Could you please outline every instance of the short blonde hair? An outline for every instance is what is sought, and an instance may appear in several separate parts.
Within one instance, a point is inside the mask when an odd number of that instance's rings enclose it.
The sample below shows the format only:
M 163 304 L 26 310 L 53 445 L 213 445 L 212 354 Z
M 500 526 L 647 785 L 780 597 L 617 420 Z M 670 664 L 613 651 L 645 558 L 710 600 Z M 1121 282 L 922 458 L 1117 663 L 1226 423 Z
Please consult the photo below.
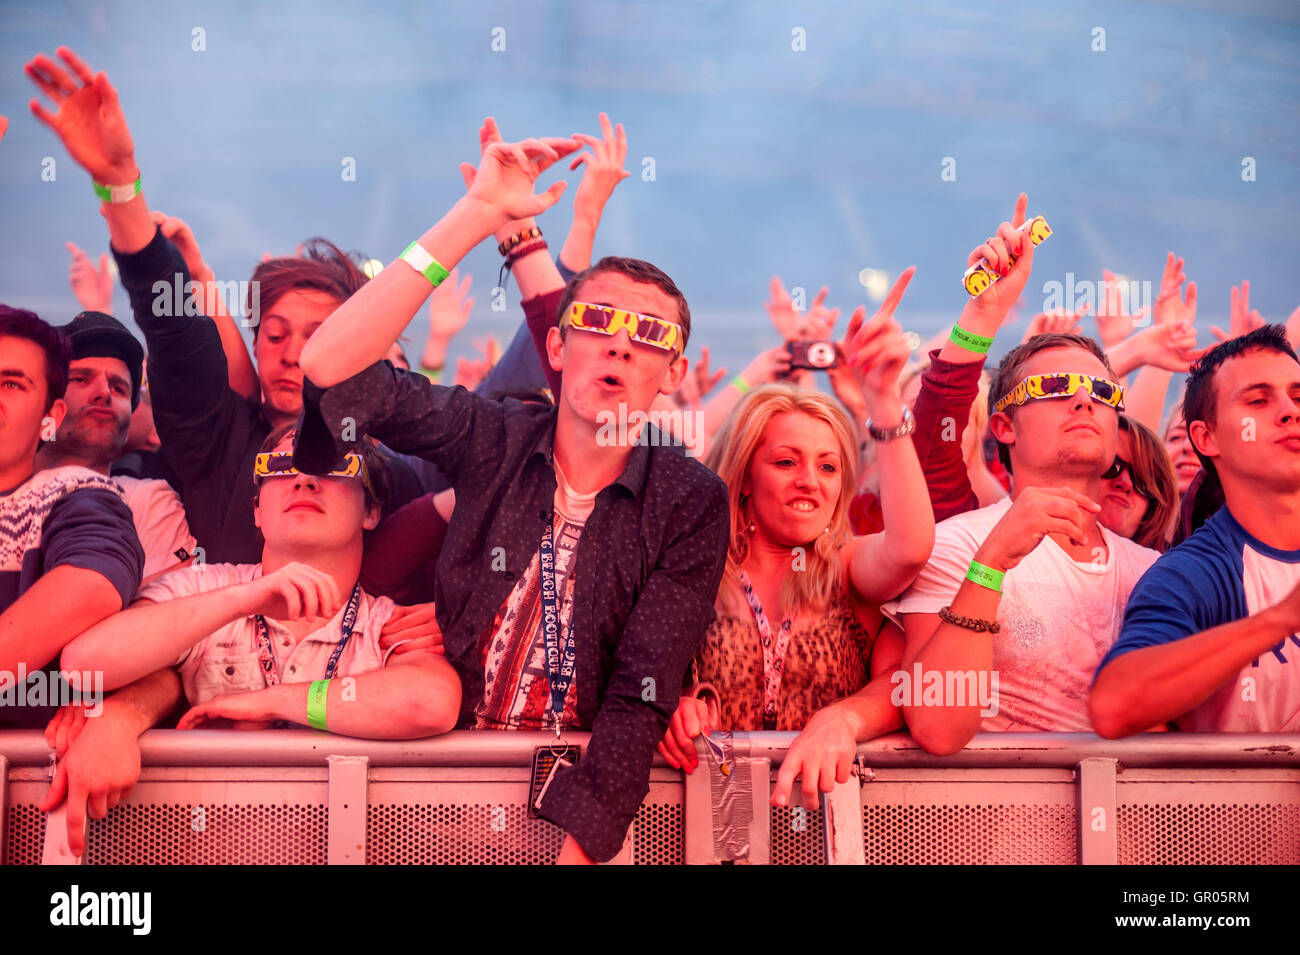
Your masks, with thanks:
M 718 604 L 736 613 L 744 606 L 738 573 L 749 552 L 749 537 L 745 530 L 750 522 L 748 496 L 741 492 L 756 453 L 774 416 L 787 413 L 803 413 L 826 423 L 835 435 L 841 460 L 841 489 L 832 514 L 829 531 L 820 535 L 806 549 L 804 570 L 788 575 L 781 589 L 782 605 L 796 612 L 820 611 L 828 606 L 840 579 L 839 550 L 850 537 L 849 507 L 857 489 L 859 454 L 851 419 L 837 400 L 819 391 L 800 388 L 790 383 L 775 383 L 756 388 L 737 404 L 719 432 L 704 462 L 727 484 L 731 527 L 728 553 Z

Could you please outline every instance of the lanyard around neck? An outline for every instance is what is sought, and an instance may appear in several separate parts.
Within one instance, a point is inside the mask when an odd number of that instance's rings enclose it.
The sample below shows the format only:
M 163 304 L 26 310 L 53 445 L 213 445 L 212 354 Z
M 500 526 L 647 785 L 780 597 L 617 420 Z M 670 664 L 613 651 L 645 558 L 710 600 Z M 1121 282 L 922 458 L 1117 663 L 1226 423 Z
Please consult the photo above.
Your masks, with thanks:
M 773 638 L 767 616 L 745 571 L 740 568 L 738 575 L 747 602 L 754 617 L 759 633 L 764 665 L 764 693 L 763 730 L 776 730 L 777 707 L 785 662 L 794 622 L 790 615 L 784 614 L 777 635 Z
M 541 583 L 542 621 L 547 669 L 550 686 L 551 704 L 557 736 L 561 735 L 566 698 L 576 670 L 576 658 L 573 619 L 564 631 L 562 645 L 558 595 L 554 566 L 553 523 L 548 520 L 539 547 L 539 564 Z
M 350 637 L 358 614 L 361 590 L 358 582 L 354 587 L 341 622 L 341 637 L 331 653 L 323 679 L 329 680 L 333 677 L 342 652 Z M 268 626 L 263 616 L 259 614 L 255 617 L 258 639 L 258 655 L 266 686 L 275 686 L 281 682 L 275 666 Z

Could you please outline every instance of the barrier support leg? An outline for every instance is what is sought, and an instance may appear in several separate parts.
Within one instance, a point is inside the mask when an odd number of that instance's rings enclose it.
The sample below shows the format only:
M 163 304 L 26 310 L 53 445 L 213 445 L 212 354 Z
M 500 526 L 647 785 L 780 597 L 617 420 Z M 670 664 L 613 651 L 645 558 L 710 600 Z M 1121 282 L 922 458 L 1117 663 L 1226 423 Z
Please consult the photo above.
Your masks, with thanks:
M 327 860 L 330 865 L 364 865 L 366 861 L 366 820 L 368 800 L 368 758 L 363 756 L 332 756 L 328 757 L 329 770 L 328 783 L 328 847 Z
M 865 851 L 862 822 L 861 785 L 857 776 L 851 776 L 846 783 L 836 785 L 832 791 L 821 795 L 827 863 L 834 865 L 865 865 Z
M 1081 759 L 1078 765 L 1079 795 L 1079 862 L 1085 865 L 1112 865 L 1117 863 L 1117 846 L 1116 791 L 1117 761 L 1112 758 L 1089 758 Z

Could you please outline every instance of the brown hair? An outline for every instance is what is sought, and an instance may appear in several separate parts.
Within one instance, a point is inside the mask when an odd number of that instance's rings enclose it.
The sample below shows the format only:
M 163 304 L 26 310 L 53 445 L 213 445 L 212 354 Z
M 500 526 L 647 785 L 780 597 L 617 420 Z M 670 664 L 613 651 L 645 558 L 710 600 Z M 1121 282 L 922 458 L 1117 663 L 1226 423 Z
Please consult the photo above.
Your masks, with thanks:
M 1146 426 L 1125 414 L 1119 414 L 1118 427 L 1130 435 L 1132 447 L 1132 476 L 1143 485 L 1151 496 L 1144 516 L 1131 538 L 1135 543 L 1161 551 L 1165 549 L 1167 535 L 1177 516 L 1180 502 L 1176 477 L 1168 454 L 1160 438 Z
M 44 373 L 47 389 L 45 412 L 49 411 L 54 401 L 65 397 L 72 351 L 70 343 L 60 331 L 43 320 L 35 312 L 0 304 L 0 336 L 25 339 L 32 342 L 40 348 L 44 355 Z
M 248 290 L 247 313 L 260 315 L 270 311 L 278 300 L 290 291 L 312 290 L 324 293 L 343 303 L 369 280 L 354 260 L 360 257 L 355 253 L 349 255 L 324 238 L 313 238 L 306 241 L 295 255 L 269 259 L 256 267 Z M 255 338 L 260 328 L 260 321 L 252 326 Z M 255 294 L 258 300 L 255 310 L 253 299 Z
M 1070 347 L 1086 350 L 1100 360 L 1113 378 L 1117 377 L 1103 350 L 1092 338 L 1077 334 L 1052 333 L 1036 335 L 1007 353 L 994 371 L 992 381 L 988 391 L 988 410 L 990 419 L 995 413 L 995 404 L 1009 393 L 1021 380 L 1023 367 L 1037 353 L 1051 348 Z M 998 441 L 998 458 L 1008 473 L 1012 473 L 1010 446 Z M 1011 416 L 1015 407 L 1009 407 L 1002 413 Z
M 1300 361 L 1288 341 L 1285 325 L 1274 324 L 1259 327 L 1246 334 L 1217 345 L 1192 365 L 1185 387 L 1183 406 L 1183 415 L 1188 431 L 1188 439 L 1207 474 L 1218 480 L 1217 470 L 1212 460 L 1204 455 L 1191 439 L 1190 424 L 1201 420 L 1211 427 L 1217 424 L 1217 390 L 1214 385 L 1215 374 L 1223 363 L 1251 350 L 1271 351 L 1288 356 L 1294 361 Z
M 682 327 L 684 336 L 683 351 L 690 335 L 691 325 L 690 311 L 685 297 L 669 276 L 657 267 L 642 260 L 622 257 L 606 256 L 586 270 L 577 274 L 567 283 L 560 300 L 557 316 L 557 321 L 563 316 L 587 280 L 605 272 L 616 272 L 638 282 L 654 285 L 675 301 L 678 312 L 678 322 Z M 666 319 L 670 316 L 660 316 Z

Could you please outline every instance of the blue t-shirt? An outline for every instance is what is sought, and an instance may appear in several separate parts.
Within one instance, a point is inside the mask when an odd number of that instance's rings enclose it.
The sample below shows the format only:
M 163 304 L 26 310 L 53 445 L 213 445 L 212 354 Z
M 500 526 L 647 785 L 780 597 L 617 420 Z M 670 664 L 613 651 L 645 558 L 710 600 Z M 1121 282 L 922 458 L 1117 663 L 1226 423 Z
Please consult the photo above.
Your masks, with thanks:
M 1130 651 L 1172 642 L 1243 618 L 1281 602 L 1300 582 L 1300 550 L 1285 551 L 1269 546 L 1250 535 L 1223 507 L 1186 541 L 1161 557 L 1142 577 L 1129 600 L 1119 638 L 1100 665 L 1098 674 L 1114 659 Z M 1292 633 L 1245 667 L 1204 702 L 1176 722 L 1186 731 L 1300 732 L 1300 634 Z

